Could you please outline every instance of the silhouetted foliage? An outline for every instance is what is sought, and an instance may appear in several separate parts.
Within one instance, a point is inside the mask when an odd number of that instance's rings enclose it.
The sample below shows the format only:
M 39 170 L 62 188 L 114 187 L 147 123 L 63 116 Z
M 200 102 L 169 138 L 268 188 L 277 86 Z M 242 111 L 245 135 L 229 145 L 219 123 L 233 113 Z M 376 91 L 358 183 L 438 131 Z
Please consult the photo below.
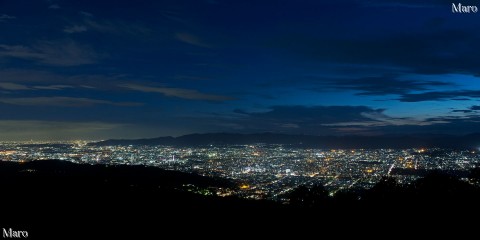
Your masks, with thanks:
M 476 168 L 475 168 L 470 171 L 469 178 L 472 182 L 478 185 L 480 184 L 480 168 L 478 167 Z
M 297 188 L 290 193 L 290 202 L 292 205 L 306 207 L 318 207 L 326 204 L 329 199 L 329 194 L 327 190 L 321 185 L 316 185 L 312 187 L 301 186 Z
M 404 190 L 401 185 L 399 185 L 395 179 L 396 178 L 388 177 L 383 177 L 375 186 L 368 190 L 364 200 L 377 201 L 393 201 L 400 197 L 398 196 L 404 192 Z
M 435 171 L 422 178 L 417 180 L 411 185 L 409 190 L 415 195 L 413 197 L 420 200 L 435 201 L 439 202 L 450 201 L 466 201 L 470 199 L 475 196 L 476 191 L 475 187 L 468 183 L 457 178 L 457 177 L 436 171 Z
M 450 175 L 438 172 L 433 172 L 409 184 L 401 185 L 393 178 L 385 177 L 372 188 L 367 190 L 357 189 L 341 190 L 332 198 L 323 186 L 300 186 L 289 194 L 290 204 L 285 205 L 270 201 L 247 200 L 234 197 L 223 198 L 215 196 L 205 196 L 186 191 L 184 186 L 197 185 L 186 189 L 209 189 L 217 187 L 235 187 L 232 182 L 172 171 L 167 171 L 152 167 L 132 166 L 83 165 L 60 161 L 37 161 L 25 163 L 0 162 L 0 187 L 2 194 L 0 201 L 2 207 L 2 219 L 15 219 L 19 222 L 36 221 L 49 226 L 53 224 L 44 220 L 47 216 L 56 219 L 55 225 L 62 225 L 63 229 L 72 229 L 71 221 L 86 218 L 89 223 L 93 221 L 99 226 L 108 221 L 128 223 L 129 227 L 131 223 L 136 222 L 143 224 L 153 218 L 175 223 L 171 218 L 179 218 L 176 222 L 183 222 L 188 218 L 194 226 L 206 222 L 203 217 L 215 215 L 220 219 L 232 219 L 242 214 L 246 217 L 261 214 L 268 216 L 273 212 L 284 217 L 291 213 L 300 212 L 317 215 L 321 212 L 325 219 L 332 216 L 393 216 L 397 214 L 426 214 L 426 208 L 432 212 L 452 210 L 456 212 L 470 213 L 479 208 L 480 194 L 479 188 Z M 472 178 L 478 176 L 478 172 L 472 171 Z M 266 222 L 259 218 L 255 221 Z
M 346 204 L 351 204 L 362 199 L 362 195 L 364 191 L 363 189 L 342 189 L 335 193 L 334 197 L 334 201 L 339 203 Z

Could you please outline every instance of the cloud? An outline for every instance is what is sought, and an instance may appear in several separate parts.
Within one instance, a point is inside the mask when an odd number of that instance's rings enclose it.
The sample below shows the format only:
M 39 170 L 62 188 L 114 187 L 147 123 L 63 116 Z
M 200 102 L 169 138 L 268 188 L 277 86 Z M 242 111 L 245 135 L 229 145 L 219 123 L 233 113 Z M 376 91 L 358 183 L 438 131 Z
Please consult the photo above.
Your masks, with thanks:
M 85 20 L 85 24 L 88 28 L 99 32 L 106 33 L 117 34 L 144 35 L 148 34 L 152 31 L 150 29 L 142 25 L 123 21 L 102 21 L 102 22 L 90 20 L 90 19 Z
M 57 4 L 53 4 L 48 7 L 50 9 L 55 9 L 53 10 L 60 9 L 60 6 Z
M 117 85 L 119 81 L 125 81 L 125 76 L 121 75 L 84 74 L 67 74 L 59 72 L 33 70 L 31 69 L 19 69 L 0 69 L 0 77 L 1 75 L 0 83 L 4 81 L 9 83 L 13 83 L 26 86 L 30 90 L 61 90 L 72 89 L 85 90 L 92 89 L 108 91 L 119 90 Z
M 96 83 L 100 85 L 103 84 L 107 84 L 107 77 L 102 78 L 98 77 L 92 80 L 90 75 L 67 76 L 46 71 L 42 71 L 27 69 L 4 69 L 0 71 L 0 75 L 2 79 L 0 81 L 0 89 L 3 89 L 11 91 L 56 91 L 79 88 L 87 88 L 81 85 L 89 86 Z
M 480 111 L 480 106 L 476 105 L 472 106 L 471 105 L 470 110 L 476 111 Z
M 442 121 L 438 121 L 430 120 L 427 121 L 423 120 L 419 120 L 408 118 L 394 118 L 386 116 L 378 118 L 372 118 L 372 120 L 363 121 L 355 122 L 341 122 L 337 123 L 323 124 L 323 126 L 334 127 L 364 127 L 371 128 L 386 127 L 405 126 L 409 125 L 410 126 L 425 126 L 437 124 L 446 122 Z M 365 114 L 366 118 L 369 115 Z
M 39 84 L 55 82 L 56 83 L 63 83 L 66 78 L 56 74 L 50 73 L 52 72 L 34 70 L 28 69 L 2 69 L 0 72 L 0 76 L 2 76 L 2 81 L 5 81 L 19 83 L 30 83 Z
M 468 90 L 452 81 L 439 81 L 411 79 L 405 79 L 406 75 L 395 74 L 372 77 L 364 77 L 351 79 L 339 77 L 340 78 L 323 78 L 309 77 L 305 80 L 314 87 L 306 87 L 303 89 L 320 92 L 324 92 L 342 90 L 340 91 L 349 90 L 354 91 L 356 95 L 375 96 L 398 95 L 397 98 L 387 100 L 397 100 L 401 102 L 443 101 L 449 100 L 462 101 L 467 101 L 480 97 L 480 90 Z M 456 88 L 459 90 L 449 90 L 441 91 L 441 89 L 448 89 L 451 88 Z
M 45 86 L 36 86 L 32 87 L 35 89 L 44 90 L 60 90 L 68 88 L 74 88 L 74 86 L 66 85 L 49 85 Z
M 38 58 L 42 58 L 42 54 L 31 49 L 25 46 L 17 45 L 7 45 L 1 44 L 0 47 L 0 56 L 4 56 L 17 58 L 32 59 Z
M 480 61 L 480 48 L 476 47 L 480 39 L 480 33 L 460 28 L 458 29 L 446 29 L 435 31 L 423 31 L 415 34 L 402 32 L 389 34 L 384 36 L 349 38 L 351 37 L 330 36 L 326 34 L 323 38 L 316 37 L 292 36 L 279 38 L 272 46 L 312 60 L 324 63 L 351 64 L 359 64 L 377 66 L 391 66 L 404 68 L 414 73 L 425 74 L 435 74 L 456 73 L 476 75 L 480 75 L 480 69 L 476 63 Z
M 194 76 L 184 75 L 175 75 L 174 78 L 176 80 L 181 80 L 196 81 L 211 80 L 211 78 L 207 77 Z
M 155 87 L 144 86 L 132 84 L 125 84 L 119 86 L 121 87 L 137 91 L 145 92 L 160 93 L 168 97 L 175 97 L 184 99 L 195 100 L 216 101 L 223 102 L 221 101 L 235 100 L 235 98 L 227 96 L 204 93 L 200 92 L 196 90 L 179 88 Z
M 191 22 L 187 17 L 186 15 L 181 13 L 180 11 L 174 10 L 160 10 L 159 12 L 160 16 L 161 16 L 171 21 L 172 21 L 184 24 L 188 24 Z
M 94 15 L 92 13 L 84 11 L 80 11 L 79 14 L 85 17 L 90 18 L 94 17 Z
M 95 63 L 100 57 L 95 51 L 87 46 L 80 45 L 73 41 L 43 41 L 31 47 L 20 45 L 10 45 L 0 44 L 0 57 L 6 57 L 30 60 L 49 65 L 60 66 L 75 66 Z
M 178 32 L 180 33 L 176 33 L 174 37 L 181 42 L 192 45 L 205 48 L 211 48 L 212 46 L 204 42 L 198 37 L 192 34 L 187 33 L 183 32 Z
M 392 7 L 399 8 L 397 7 L 414 8 L 419 8 L 436 7 L 441 6 L 448 7 L 446 8 L 451 7 L 452 1 L 448 0 L 425 0 L 421 1 L 413 0 L 372 0 L 368 1 L 363 2 L 366 6 L 381 7 Z M 476 4 L 476 0 L 464 0 L 466 1 L 462 1 L 462 5 Z
M 301 127 L 297 124 L 290 123 L 286 123 L 286 124 L 279 125 L 283 128 L 293 128 L 297 129 Z
M 0 98 L 0 103 L 16 105 L 25 106 L 48 106 L 71 107 L 83 107 L 95 105 L 99 104 L 119 106 L 137 106 L 142 104 L 137 103 L 123 102 L 114 102 L 103 100 L 92 99 L 86 98 L 60 97 L 31 97 L 27 98 Z
M 394 126 L 390 126 L 378 127 L 377 130 L 383 133 L 403 134 L 408 133 L 416 133 L 439 134 L 454 134 L 454 135 L 475 133 L 480 131 L 480 116 L 471 115 L 469 116 L 456 117 L 448 116 L 443 116 L 423 120 L 426 124 Z
M 31 90 L 31 88 L 30 88 L 25 85 L 18 84 L 14 83 L 6 82 L 0 82 L 0 88 L 7 90 Z
M 141 35 L 148 35 L 152 33 L 152 30 L 145 25 L 133 22 L 120 20 L 106 20 L 96 19 L 92 13 L 80 11 L 80 15 L 84 18 L 79 23 L 64 27 L 63 31 L 70 34 L 73 33 L 80 33 L 89 31 L 93 31 L 101 33 L 113 34 L 118 35 L 132 35 L 136 36 Z
M 1 89 L 10 90 L 60 90 L 68 88 L 74 88 L 74 86 L 66 85 L 52 85 L 36 86 L 32 86 L 32 87 L 22 84 L 13 83 L 9 82 L 0 82 L 0 87 Z
M 363 2 L 364 5 L 370 7 L 382 7 L 403 8 L 430 8 L 438 6 L 445 6 L 450 7 L 452 2 L 447 0 L 426 0 L 419 2 L 420 1 L 410 0 L 386 0 L 388 1 L 382 0 L 375 0 L 371 1 L 367 1 Z
M 321 88 L 316 90 L 324 91 L 325 87 L 330 88 L 337 89 L 359 91 L 358 95 L 397 95 L 406 94 L 415 91 L 423 91 L 432 89 L 441 86 L 453 86 L 454 84 L 446 82 L 438 81 L 412 80 L 399 79 L 400 75 L 383 75 L 385 76 L 373 77 L 365 77 L 353 79 L 340 79 L 320 80 Z
M 454 110 L 451 112 L 458 113 L 456 112 L 467 113 L 471 113 L 475 111 L 469 110 Z
M 238 109 L 234 110 L 234 116 L 226 117 L 214 116 L 211 122 L 219 126 L 235 126 L 235 128 L 247 132 L 270 131 L 297 134 L 316 134 L 320 135 L 355 134 L 362 134 L 366 135 L 398 132 L 401 133 L 398 129 L 408 129 L 417 131 L 441 124 L 449 124 L 453 118 L 433 118 L 427 119 L 397 118 L 389 116 L 385 114 L 386 109 L 376 109 L 365 106 L 272 106 L 269 111 L 259 112 L 248 112 Z
M 385 110 L 381 109 L 374 109 L 363 106 L 316 106 L 312 107 L 300 106 L 273 106 L 270 111 L 263 112 L 243 113 L 248 115 L 252 118 L 275 121 L 306 122 L 310 122 L 316 125 L 321 124 L 334 123 L 352 121 L 358 121 L 373 120 L 363 114 L 365 113 L 372 113 L 380 114 Z
M 74 26 L 69 26 L 64 28 L 63 31 L 67 33 L 79 33 L 87 31 L 87 27 L 82 25 L 72 25 Z
M 476 98 L 480 98 L 480 90 L 461 90 L 457 91 L 434 91 L 421 93 L 417 93 L 403 94 L 398 100 L 402 102 L 411 102 L 432 101 L 443 101 L 455 99 L 459 99 L 461 97 Z
M 269 131 L 289 133 L 316 134 L 324 135 L 342 133 L 338 131 L 339 126 L 343 127 L 358 126 L 363 127 L 365 132 L 369 131 L 368 127 L 377 124 L 377 125 L 384 124 L 385 120 L 390 118 L 383 114 L 384 109 L 374 109 L 364 106 L 272 106 L 269 111 L 259 112 L 247 112 L 239 109 L 233 110 L 237 117 L 224 118 L 222 123 L 214 123 L 226 126 L 229 124 L 237 129 L 242 129 L 248 132 Z M 215 121 L 221 121 L 218 117 Z
M 9 15 L 5 14 L 0 14 L 0 22 L 4 22 L 9 20 L 16 19 L 16 17 L 14 16 Z
M 463 110 L 453 110 L 452 112 L 470 113 L 477 113 L 475 112 L 480 111 L 480 106 L 474 105 L 475 106 L 471 106 L 469 109 Z

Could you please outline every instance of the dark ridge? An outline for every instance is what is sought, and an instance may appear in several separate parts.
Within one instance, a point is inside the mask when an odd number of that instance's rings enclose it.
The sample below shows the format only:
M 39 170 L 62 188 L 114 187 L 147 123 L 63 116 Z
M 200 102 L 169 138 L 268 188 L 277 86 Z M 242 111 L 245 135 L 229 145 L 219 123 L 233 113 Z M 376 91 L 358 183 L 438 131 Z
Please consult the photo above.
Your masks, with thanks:
M 391 172 L 391 175 L 405 175 L 418 176 L 423 177 L 428 176 L 434 172 L 442 172 L 442 173 L 458 177 L 462 177 L 464 178 L 469 176 L 470 172 L 467 170 L 447 170 L 441 171 L 437 170 L 425 169 L 421 169 L 401 168 L 393 168 Z
M 180 188 L 186 184 L 193 184 L 199 187 L 212 187 L 235 188 L 236 184 L 230 181 L 223 179 L 216 179 L 193 174 L 167 170 L 148 166 L 139 165 L 135 166 L 129 165 L 104 165 L 100 164 L 96 165 L 78 164 L 66 161 L 54 160 L 43 160 L 20 163 L 0 161 L 0 178 L 4 180 L 0 185 L 5 183 L 8 179 L 34 178 L 40 181 L 46 178 L 57 178 L 62 180 L 57 184 L 64 184 L 63 180 L 73 181 L 68 183 L 82 184 L 87 183 L 96 188 L 107 187 L 111 185 L 122 187 L 136 185 L 146 186 L 154 188 L 166 188 L 171 189 Z
M 65 161 L 43 160 L 23 163 L 0 161 L 0 188 L 2 194 L 0 198 L 1 213 L 0 222 L 0 232 L 2 226 L 28 230 L 31 235 L 30 239 L 70 239 L 72 234 L 90 239 L 99 231 L 105 239 L 111 239 L 111 236 L 124 237 L 124 234 L 134 234 L 134 240 L 142 236 L 154 234 L 159 228 L 165 231 L 177 224 L 193 226 L 203 223 L 201 218 L 207 214 L 228 214 L 221 209 L 230 209 L 239 213 L 247 209 L 274 209 L 284 207 L 279 204 L 267 201 L 257 201 L 240 199 L 235 197 L 216 197 L 216 189 L 236 189 L 237 183 L 223 179 L 216 179 L 197 175 L 142 166 L 116 166 L 77 164 Z
M 148 139 L 118 140 L 112 139 L 89 144 L 98 146 L 121 145 L 148 145 L 191 146 L 226 145 L 263 143 L 270 144 L 284 144 L 296 147 L 331 148 L 412 148 L 433 147 L 457 149 L 477 149 L 480 145 L 480 134 L 471 134 L 462 136 L 435 134 L 401 135 L 359 136 L 324 136 L 302 135 L 294 135 L 270 133 L 250 134 L 220 133 L 210 133 L 206 134 L 193 134 L 176 137 L 163 137 Z
M 21 163 L 0 161 L 0 187 L 2 194 L 0 198 L 1 211 L 0 226 L 29 230 L 30 239 L 69 239 L 73 236 L 89 239 L 108 239 L 129 237 L 133 239 L 157 238 L 174 234 L 178 236 L 209 236 L 218 231 L 248 235 L 257 230 L 266 233 L 265 228 L 271 224 L 284 229 L 303 229 L 307 226 L 313 230 L 320 225 L 333 227 L 341 223 L 351 227 L 371 227 L 372 222 L 378 227 L 390 227 L 395 220 L 409 218 L 409 223 L 421 224 L 428 220 L 439 220 L 450 223 L 455 219 L 469 215 L 476 216 L 480 208 L 479 169 L 472 170 L 468 180 L 478 185 L 468 183 L 454 176 L 440 172 L 429 172 L 426 176 L 407 185 L 398 184 L 392 178 L 385 178 L 370 190 L 358 189 L 343 190 L 332 197 L 323 186 L 300 187 L 288 195 L 292 204 L 284 205 L 275 202 L 247 200 L 233 197 L 222 198 L 214 195 L 206 196 L 184 190 L 185 184 L 190 184 L 204 190 L 235 187 L 235 183 L 223 180 L 141 166 L 81 165 L 63 161 L 46 160 Z M 268 234 L 281 235 L 282 229 Z

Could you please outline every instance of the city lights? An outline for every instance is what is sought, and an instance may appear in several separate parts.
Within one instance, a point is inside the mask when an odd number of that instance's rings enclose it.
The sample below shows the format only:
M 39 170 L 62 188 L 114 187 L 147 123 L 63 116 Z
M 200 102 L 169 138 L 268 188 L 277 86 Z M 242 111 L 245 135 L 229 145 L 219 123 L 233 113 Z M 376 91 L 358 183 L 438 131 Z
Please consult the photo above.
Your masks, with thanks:
M 22 162 L 35 160 L 58 159 L 84 164 L 128 165 L 143 165 L 213 177 L 223 178 L 238 182 L 238 189 L 218 190 L 222 196 L 236 195 L 245 198 L 282 200 L 283 195 L 301 185 L 309 185 L 322 184 L 332 193 L 342 189 L 357 188 L 370 188 L 384 176 L 391 176 L 396 178 L 399 182 L 404 183 L 417 179 L 421 171 L 437 169 L 452 172 L 465 171 L 475 167 L 480 161 L 480 155 L 468 150 L 424 149 L 306 149 L 274 144 L 236 145 L 209 146 L 203 147 L 139 146 L 98 146 L 75 142 L 70 143 L 43 143 L 39 144 L 9 143 L 0 144 L 0 158 L 6 161 Z

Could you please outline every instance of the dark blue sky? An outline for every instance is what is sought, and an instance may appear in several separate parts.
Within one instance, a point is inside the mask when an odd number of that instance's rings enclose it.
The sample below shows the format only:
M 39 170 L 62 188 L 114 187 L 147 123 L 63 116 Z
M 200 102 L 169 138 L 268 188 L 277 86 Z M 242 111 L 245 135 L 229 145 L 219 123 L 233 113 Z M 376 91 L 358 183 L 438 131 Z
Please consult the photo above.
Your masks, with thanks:
M 209 132 L 271 132 L 313 134 L 317 135 L 434 133 L 465 134 L 480 131 L 480 14 L 452 14 L 451 1 L 376 0 L 366 1 L 258 1 L 214 0 L 124 1 L 0 0 L 0 140 L 38 140 L 136 138 Z

